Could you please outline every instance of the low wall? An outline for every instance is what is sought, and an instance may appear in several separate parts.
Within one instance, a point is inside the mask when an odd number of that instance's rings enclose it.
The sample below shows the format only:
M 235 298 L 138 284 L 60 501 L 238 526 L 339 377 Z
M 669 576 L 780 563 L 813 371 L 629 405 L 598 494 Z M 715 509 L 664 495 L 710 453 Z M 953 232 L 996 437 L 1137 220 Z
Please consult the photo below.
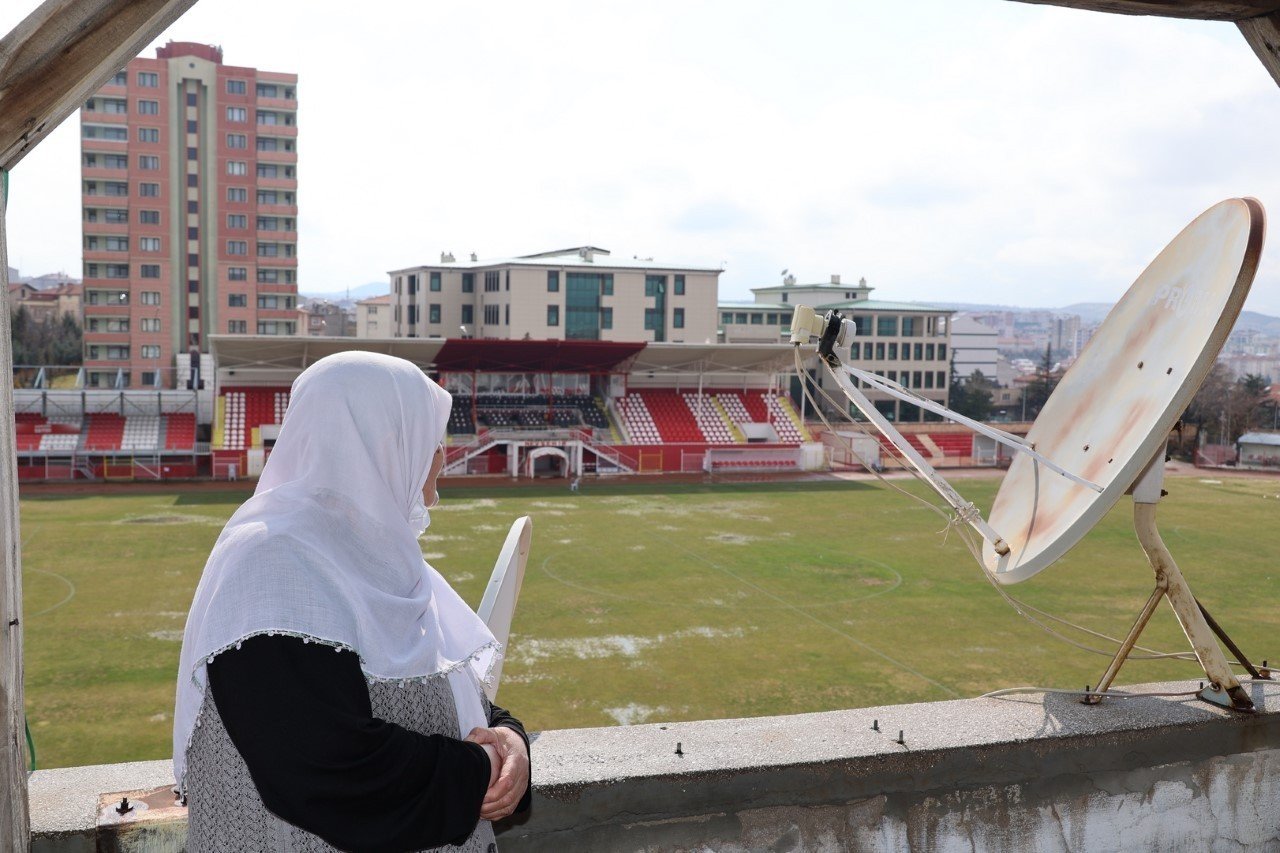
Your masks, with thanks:
M 1003 851 L 1280 850 L 1280 681 L 1246 684 L 1259 712 L 1242 716 L 1186 696 L 1113 699 L 1088 707 L 1068 696 L 1034 694 L 776 717 L 550 731 L 534 736 L 534 809 L 499 832 L 502 851 L 903 851 L 972 850 Z M 180 851 L 185 843 L 185 816 L 163 792 L 149 800 L 154 810 L 118 819 L 105 805 L 167 783 L 168 762 L 38 771 L 30 778 L 34 850 L 60 853 L 117 850 Z M 1134 692 L 1189 691 L 1198 684 L 1189 682 L 1126 688 Z

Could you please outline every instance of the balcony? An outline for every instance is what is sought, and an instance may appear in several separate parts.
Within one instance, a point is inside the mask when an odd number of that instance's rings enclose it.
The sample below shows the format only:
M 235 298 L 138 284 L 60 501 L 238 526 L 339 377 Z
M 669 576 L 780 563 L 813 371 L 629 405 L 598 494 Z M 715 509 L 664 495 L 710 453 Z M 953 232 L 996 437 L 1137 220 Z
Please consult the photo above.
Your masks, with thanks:
M 278 137 L 297 137 L 297 125 L 269 124 L 257 124 L 256 128 L 257 134 Z
M 296 112 L 298 108 L 298 103 L 296 98 L 291 98 L 287 99 L 282 97 L 256 97 L 255 102 L 256 108 L 267 110 L 275 110 L 289 112 Z
M 1087 706 L 1068 696 L 1033 694 L 1004 700 L 985 698 L 772 717 L 542 731 L 532 749 L 534 783 L 531 812 L 494 825 L 503 853 L 550 850 L 982 850 L 987 851 L 1217 849 L 1271 849 L 1280 844 L 1280 827 L 1275 820 L 1275 792 L 1280 789 L 1280 683 L 1256 681 L 1249 687 L 1259 712 L 1244 717 L 1205 703 L 1153 696 Z M 33 848 L 57 852 L 133 848 L 145 839 L 151 849 L 182 850 L 186 840 L 186 809 L 173 801 L 171 763 L 166 760 L 36 771 L 29 779 Z M 1195 681 L 1133 687 L 1133 693 L 1196 690 Z M 148 806 L 119 817 L 109 809 L 125 795 Z
M 256 187 L 259 189 L 289 190 L 296 191 L 298 184 L 296 178 L 256 178 Z
M 96 249 L 91 249 L 85 248 L 83 251 L 83 260 L 86 262 L 109 263 L 117 263 L 124 264 L 128 263 L 130 256 L 129 251 L 113 251 L 100 248 Z
M 296 217 L 298 208 L 296 204 L 258 204 L 255 209 L 259 215 L 269 215 L 292 216 Z
M 297 160 L 297 151 L 285 151 L 281 150 L 271 151 L 258 150 L 256 154 L 258 160 L 263 162 L 292 164 L 296 164 Z
M 130 231 L 130 225 L 127 223 L 111 223 L 103 222 L 100 217 L 97 222 L 82 220 L 83 230 L 96 235 L 104 236 L 127 235 Z
M 94 344 L 102 346 L 109 345 L 128 345 L 131 341 L 131 332 L 91 332 L 86 328 L 83 334 L 84 340 L 86 344 Z
M 123 168 L 109 168 L 100 166 L 90 167 L 86 167 L 82 166 L 81 173 L 82 179 L 87 180 L 110 181 L 127 181 L 129 177 L 129 171 L 127 167 Z
M 92 316 L 107 317 L 126 317 L 130 316 L 130 307 L 127 303 L 114 305 L 108 304 L 90 304 L 86 302 L 83 309 L 86 317 Z

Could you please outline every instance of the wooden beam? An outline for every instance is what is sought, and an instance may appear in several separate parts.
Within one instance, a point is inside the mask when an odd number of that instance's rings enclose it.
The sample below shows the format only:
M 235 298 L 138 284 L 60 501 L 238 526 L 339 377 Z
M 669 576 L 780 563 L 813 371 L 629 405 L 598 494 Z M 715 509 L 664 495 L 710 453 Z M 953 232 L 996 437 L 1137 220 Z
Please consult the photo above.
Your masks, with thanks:
M 1276 82 L 1280 85 L 1280 11 L 1266 16 L 1251 18 L 1236 22 L 1248 43 Z
M 183 13 L 196 0 L 46 0 L 0 42 L 0 169 L 8 170 L 112 76 Z
M 1135 15 L 1144 15 L 1191 19 L 1235 21 L 1272 14 L 1280 11 L 1280 3 L 1275 0 L 1015 0 L 1019 2 L 1067 7 L 1090 11 Z
M 29 821 L 25 753 L 25 717 L 24 713 L 21 572 L 16 459 L 16 427 L 14 421 L 11 345 L 5 212 L 7 197 L 8 175 L 0 170 L 0 332 L 0 375 L 4 380 L 0 395 L 0 645 L 0 734 L 3 740 L 0 761 L 0 849 L 23 851 L 29 850 Z

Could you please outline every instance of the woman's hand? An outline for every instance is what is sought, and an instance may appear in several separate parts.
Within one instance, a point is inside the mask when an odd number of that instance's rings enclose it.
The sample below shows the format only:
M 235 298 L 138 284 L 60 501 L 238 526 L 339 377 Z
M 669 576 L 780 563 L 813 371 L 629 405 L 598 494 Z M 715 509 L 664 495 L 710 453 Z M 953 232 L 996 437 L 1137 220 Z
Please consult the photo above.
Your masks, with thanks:
M 517 733 L 509 728 L 500 726 L 495 728 L 474 728 L 465 740 L 485 746 L 491 746 L 497 753 L 500 763 L 497 780 L 491 783 L 482 802 L 480 817 L 489 821 L 500 819 L 512 813 L 524 794 L 529 782 L 529 759 L 525 743 Z

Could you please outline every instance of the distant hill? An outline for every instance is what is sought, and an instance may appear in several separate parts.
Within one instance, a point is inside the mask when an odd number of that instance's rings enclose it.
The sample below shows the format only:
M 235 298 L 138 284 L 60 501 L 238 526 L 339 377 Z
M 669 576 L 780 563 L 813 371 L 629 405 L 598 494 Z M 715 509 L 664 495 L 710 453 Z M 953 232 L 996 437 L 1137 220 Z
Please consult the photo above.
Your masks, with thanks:
M 1048 311 L 1059 314 L 1080 316 L 1085 323 L 1097 323 L 1103 320 L 1112 307 L 1110 303 L 1077 303 L 1057 308 L 1032 308 L 1017 306 L 971 303 L 939 303 L 931 302 L 928 304 L 953 310 L 976 313 L 999 311 L 1008 311 L 1021 313 L 1035 311 Z M 1280 318 L 1252 311 L 1242 311 L 1236 323 L 1236 329 L 1259 331 L 1270 336 L 1280 337 Z
M 353 302 L 372 297 L 386 294 L 390 292 L 390 281 L 380 280 L 349 288 L 349 297 L 347 290 L 341 290 L 321 293 L 315 292 L 301 293 L 300 296 L 310 299 L 315 298 L 327 299 L 333 301 L 345 301 L 348 297 Z

